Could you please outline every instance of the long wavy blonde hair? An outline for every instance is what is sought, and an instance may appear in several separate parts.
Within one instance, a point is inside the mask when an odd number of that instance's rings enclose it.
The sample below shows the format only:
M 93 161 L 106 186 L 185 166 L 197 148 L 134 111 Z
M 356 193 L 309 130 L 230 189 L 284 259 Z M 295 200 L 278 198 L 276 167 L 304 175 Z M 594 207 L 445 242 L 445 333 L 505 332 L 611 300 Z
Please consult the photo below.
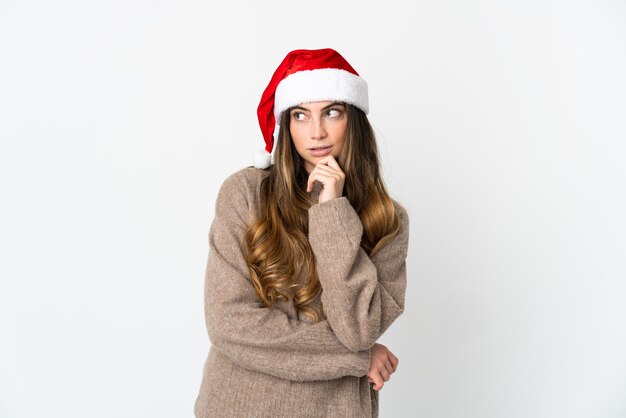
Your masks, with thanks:
M 261 184 L 260 209 L 256 220 L 245 230 L 245 239 L 247 263 L 253 284 L 259 297 L 265 306 L 270 307 L 279 300 L 292 301 L 296 310 L 314 321 L 325 319 L 323 307 L 318 311 L 310 305 L 321 294 L 322 290 L 316 271 L 314 254 L 308 240 L 308 209 L 317 202 L 306 193 L 307 174 L 304 164 L 293 143 L 290 133 L 290 108 L 282 113 L 279 133 L 275 147 L 274 163 L 269 169 L 269 174 Z M 374 132 L 365 114 L 354 106 L 346 104 L 348 123 L 342 150 L 336 161 L 345 173 L 344 194 L 360 217 L 363 227 L 361 246 L 371 258 L 399 232 L 399 221 L 392 201 L 381 178 L 379 157 Z M 295 278 L 305 273 L 306 283 L 300 285 Z

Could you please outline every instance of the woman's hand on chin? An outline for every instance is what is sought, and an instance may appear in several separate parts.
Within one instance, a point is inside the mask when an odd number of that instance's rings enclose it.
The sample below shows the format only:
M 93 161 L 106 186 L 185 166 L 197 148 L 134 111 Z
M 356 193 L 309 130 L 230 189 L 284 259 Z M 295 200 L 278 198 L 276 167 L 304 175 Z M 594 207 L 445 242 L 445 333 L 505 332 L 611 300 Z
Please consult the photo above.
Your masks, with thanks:
M 334 199 L 342 196 L 345 180 L 345 174 L 335 159 L 332 155 L 329 155 L 319 160 L 309 175 L 307 183 L 307 192 L 312 192 L 315 181 L 318 181 L 324 185 L 319 195 L 318 203 Z

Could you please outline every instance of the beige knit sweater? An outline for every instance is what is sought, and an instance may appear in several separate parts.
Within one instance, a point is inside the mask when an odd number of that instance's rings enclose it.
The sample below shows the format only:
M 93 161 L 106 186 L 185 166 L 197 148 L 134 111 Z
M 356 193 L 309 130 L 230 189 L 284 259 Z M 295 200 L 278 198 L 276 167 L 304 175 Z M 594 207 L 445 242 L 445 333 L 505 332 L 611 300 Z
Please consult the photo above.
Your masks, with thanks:
M 271 309 L 262 306 L 251 283 L 243 252 L 243 232 L 259 208 L 260 184 L 269 171 L 248 167 L 228 176 L 217 195 L 215 216 L 209 232 L 209 250 L 205 281 L 205 318 L 211 347 L 205 362 L 199 392 L 194 407 L 195 417 L 378 417 L 378 395 L 367 378 L 371 357 L 369 349 L 403 311 L 406 285 L 406 261 L 409 231 L 408 217 L 404 208 L 394 201 L 401 224 L 400 234 L 370 259 L 360 246 L 363 229 L 359 218 L 345 196 L 313 205 L 309 210 L 309 241 L 315 256 L 317 270 L 323 291 L 315 306 L 323 304 L 327 319 L 315 324 L 305 316 L 298 315 L 293 306 L 284 302 Z M 317 198 L 322 186 L 318 181 L 311 195 Z

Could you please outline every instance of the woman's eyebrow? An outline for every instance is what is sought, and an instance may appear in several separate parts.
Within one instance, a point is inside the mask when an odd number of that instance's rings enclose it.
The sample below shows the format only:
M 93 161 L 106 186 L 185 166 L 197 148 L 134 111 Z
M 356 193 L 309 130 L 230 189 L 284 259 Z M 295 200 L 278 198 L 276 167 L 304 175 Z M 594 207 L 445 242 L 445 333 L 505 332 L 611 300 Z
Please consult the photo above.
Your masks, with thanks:
M 345 106 L 344 103 L 338 102 L 334 102 L 322 108 L 322 110 L 325 110 L 334 106 Z M 295 109 L 302 110 L 308 112 L 310 112 L 310 110 L 300 106 L 296 105 L 291 108 L 291 110 L 297 110 Z

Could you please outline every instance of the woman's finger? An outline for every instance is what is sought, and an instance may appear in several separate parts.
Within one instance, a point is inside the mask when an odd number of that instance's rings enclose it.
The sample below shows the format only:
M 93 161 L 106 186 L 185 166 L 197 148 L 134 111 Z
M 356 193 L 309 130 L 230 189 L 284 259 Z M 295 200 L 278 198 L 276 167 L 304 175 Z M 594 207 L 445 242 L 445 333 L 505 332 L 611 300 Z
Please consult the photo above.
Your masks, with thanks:
M 309 192 L 313 190 L 313 186 L 316 180 L 317 181 L 318 181 L 325 185 L 330 181 L 331 181 L 332 176 L 329 175 L 325 173 L 323 173 L 319 171 L 312 171 L 309 176 L 307 182 L 307 192 Z
M 344 178 L 342 173 L 336 171 L 332 171 L 333 169 L 327 167 L 323 168 L 317 167 L 311 171 L 307 180 L 307 192 L 309 192 L 313 189 L 314 181 L 320 181 L 325 187 L 330 184 L 337 184 L 343 190 L 343 184 Z
M 330 166 L 321 164 L 317 164 L 311 172 L 318 171 L 340 175 L 344 173 L 340 170 Z
M 345 173 L 344 173 L 339 169 L 338 169 L 325 165 L 318 164 L 318 165 L 314 167 L 314 168 L 309 175 L 313 174 L 314 173 L 322 173 L 327 175 L 332 176 L 337 180 L 335 181 L 344 181 L 345 177 Z
M 392 365 L 389 359 L 387 359 L 384 363 L 384 365 L 388 373 L 391 375 L 395 370 Z
M 396 371 L 399 363 L 399 360 L 393 353 L 389 352 L 389 360 L 391 363 L 391 364 L 393 367 L 394 372 Z
M 381 378 L 380 374 L 376 373 L 373 378 L 374 382 L 374 390 L 380 390 L 384 386 L 384 382 L 382 376 Z
M 321 161 L 315 166 L 320 168 L 330 170 L 337 173 L 341 176 L 342 176 L 346 177 L 344 172 L 336 161 L 332 156 L 328 156 L 332 159 L 325 161 L 329 164 L 323 164 Z
M 322 163 L 327 165 L 333 168 L 341 170 L 340 166 L 336 160 L 332 155 L 328 155 L 318 161 L 318 164 Z

